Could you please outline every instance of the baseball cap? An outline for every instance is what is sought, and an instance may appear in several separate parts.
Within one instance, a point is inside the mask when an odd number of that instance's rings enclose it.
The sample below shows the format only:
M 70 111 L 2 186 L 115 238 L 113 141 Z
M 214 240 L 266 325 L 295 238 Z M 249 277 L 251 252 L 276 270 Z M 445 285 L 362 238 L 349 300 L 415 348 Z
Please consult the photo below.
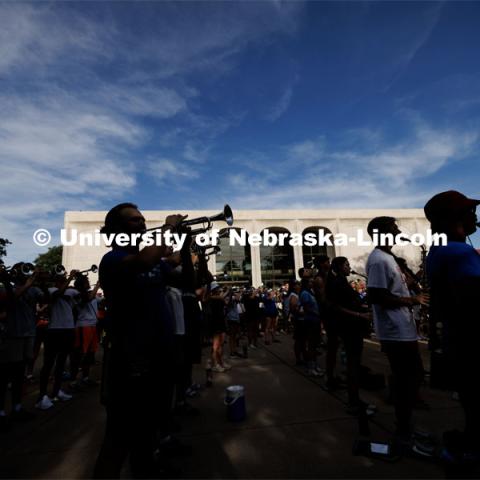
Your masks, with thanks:
M 428 201 L 424 207 L 424 211 L 426 216 L 429 221 L 434 221 L 445 217 L 452 218 L 475 207 L 480 204 L 480 200 L 472 199 L 457 191 L 449 190 L 435 195 Z

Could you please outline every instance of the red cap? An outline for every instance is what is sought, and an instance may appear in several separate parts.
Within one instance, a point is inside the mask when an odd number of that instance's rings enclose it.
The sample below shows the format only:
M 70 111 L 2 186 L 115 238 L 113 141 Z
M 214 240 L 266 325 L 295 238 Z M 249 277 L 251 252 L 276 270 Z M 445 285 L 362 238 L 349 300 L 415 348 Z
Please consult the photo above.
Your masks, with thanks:
M 424 207 L 424 211 L 427 218 L 430 222 L 443 218 L 454 218 L 475 207 L 480 204 L 480 200 L 472 199 L 457 191 L 451 190 L 449 191 L 442 192 L 434 196 L 428 201 Z

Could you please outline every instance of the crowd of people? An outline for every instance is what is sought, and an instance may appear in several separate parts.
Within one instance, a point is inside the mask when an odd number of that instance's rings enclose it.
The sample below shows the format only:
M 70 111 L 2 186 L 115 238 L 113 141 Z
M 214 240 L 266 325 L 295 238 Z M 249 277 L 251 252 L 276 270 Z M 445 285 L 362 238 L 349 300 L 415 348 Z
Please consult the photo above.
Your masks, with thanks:
M 352 273 L 348 258 L 318 256 L 285 285 L 274 288 L 233 287 L 219 284 L 208 270 L 206 255 L 199 249 L 191 250 L 191 229 L 182 226 L 183 215 L 170 215 L 161 229 L 184 232 L 190 237 L 176 253 L 168 246 L 121 246 L 114 242 L 111 251 L 101 259 L 98 282 L 92 287 L 86 274 L 75 270 L 69 273 L 29 271 L 22 262 L 0 272 L 0 430 L 6 431 L 17 421 L 28 421 L 33 415 L 21 405 L 24 380 L 32 377 L 42 342 L 44 347 L 36 407 L 40 410 L 52 409 L 57 401 L 69 401 L 77 390 L 98 384 L 89 376 L 100 342 L 103 346 L 101 397 L 107 415 L 105 435 L 94 470 L 95 478 L 117 478 L 128 455 L 133 478 L 145 478 L 165 474 L 168 464 L 163 453 L 173 444 L 175 425 L 172 414 L 195 415 L 199 412 L 187 401 L 200 386 L 193 381 L 193 365 L 202 363 L 202 346 L 212 345 L 204 362 L 209 385 L 215 374 L 222 374 L 232 368 L 232 361 L 261 346 L 281 342 L 281 332 L 293 335 L 293 352 L 297 366 L 313 377 L 325 377 L 326 390 L 347 389 L 348 400 L 347 412 L 355 416 L 373 415 L 376 407 L 361 399 L 360 384 L 364 338 L 373 332 L 388 360 L 393 376 L 397 442 L 426 456 L 434 453 L 429 443 L 415 435 L 411 420 L 424 370 L 417 341 L 419 337 L 419 312 L 429 307 L 434 324 L 443 324 L 441 343 L 450 388 L 458 392 L 466 418 L 466 430 L 446 437 L 447 450 L 460 462 L 467 456 L 478 459 L 479 395 L 477 383 L 473 381 L 478 359 L 475 348 L 479 321 L 473 303 L 480 276 L 480 256 L 465 240 L 476 228 L 475 208 L 480 203 L 457 192 L 444 192 L 430 199 L 424 210 L 434 232 L 447 233 L 448 246 L 432 247 L 426 261 L 429 290 L 425 286 L 423 272 L 414 275 L 404 260 L 392 253 L 392 245 L 378 246 L 370 253 L 365 269 L 365 279 L 348 280 Z M 102 232 L 109 234 L 136 234 L 146 231 L 145 219 L 135 204 L 124 202 L 108 211 Z M 394 217 L 376 217 L 369 222 L 368 232 L 401 234 Z M 345 381 L 338 374 L 337 361 L 340 344 L 345 358 Z M 12 412 L 7 416 L 6 399 L 10 384 Z M 324 368 L 320 368 L 318 357 L 323 347 L 326 351 Z M 49 382 L 53 369 L 53 382 L 49 393 Z

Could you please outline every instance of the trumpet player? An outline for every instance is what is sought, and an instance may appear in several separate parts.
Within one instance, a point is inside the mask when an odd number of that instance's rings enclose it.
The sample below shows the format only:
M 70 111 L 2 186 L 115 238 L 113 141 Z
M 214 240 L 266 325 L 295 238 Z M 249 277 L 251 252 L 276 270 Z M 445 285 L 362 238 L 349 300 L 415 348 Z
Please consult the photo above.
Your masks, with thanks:
M 7 386 L 11 381 L 12 409 L 11 419 L 20 421 L 28 420 L 34 415 L 22 408 L 22 393 L 25 370 L 27 362 L 33 358 L 33 346 L 35 334 L 35 315 L 37 303 L 43 302 L 47 294 L 33 285 L 37 273 L 27 276 L 23 270 L 23 262 L 14 265 L 10 272 L 3 270 L 1 281 L 4 287 L 4 303 L 5 307 L 4 322 L 5 331 L 3 337 L 0 341 L 0 429 L 4 430 L 8 428 L 5 405 Z
M 56 274 L 54 278 L 54 287 L 49 288 L 50 298 L 50 319 L 45 342 L 44 355 L 44 362 L 40 374 L 40 381 L 39 396 L 35 408 L 46 410 L 53 407 L 55 401 L 68 401 L 73 397 L 62 389 L 64 367 L 68 356 L 72 352 L 75 338 L 75 328 L 74 309 L 79 292 L 75 289 L 68 287 L 77 274 L 77 270 L 72 270 L 68 277 Z M 54 382 L 51 398 L 47 394 L 49 376 L 54 367 Z
M 428 305 L 429 296 L 425 294 L 411 295 L 404 277 L 392 251 L 393 245 L 387 244 L 376 247 L 369 255 L 366 266 L 368 297 L 372 305 L 375 331 L 382 348 L 389 361 L 395 384 L 396 437 L 400 444 L 408 448 L 422 449 L 423 454 L 430 454 L 430 450 L 427 445 L 422 445 L 412 437 L 412 429 L 410 424 L 413 408 L 417 398 L 419 389 L 423 376 L 423 367 L 417 343 L 418 335 L 411 308 L 416 305 Z M 368 225 L 367 230 L 372 239 L 375 232 L 397 236 L 401 233 L 394 217 L 384 217 L 373 218 Z
M 157 411 L 162 403 L 170 376 L 172 338 L 168 335 L 171 328 L 165 301 L 165 280 L 161 268 L 154 268 L 162 264 L 162 258 L 171 254 L 171 248 L 164 246 L 149 246 L 141 249 L 134 243 L 120 245 L 115 238 L 111 250 L 103 257 L 99 267 L 100 284 L 104 292 L 107 309 L 106 330 L 107 334 L 102 391 L 107 416 L 104 440 L 94 470 L 94 478 L 118 478 L 125 459 L 129 455 L 132 476 L 136 478 L 151 478 L 158 475 L 158 466 L 154 463 L 155 438 L 157 427 L 164 412 Z M 123 203 L 114 207 L 107 213 L 102 233 L 118 235 L 123 234 L 141 234 L 146 231 L 145 218 L 134 203 Z M 175 231 L 185 217 L 181 215 L 170 215 L 162 229 Z
M 91 365 L 93 365 L 95 360 L 95 354 L 98 349 L 97 322 L 98 304 L 97 294 L 100 286 L 98 281 L 92 290 L 87 275 L 80 274 L 75 278 L 74 287 L 79 293 L 78 302 L 76 308 L 75 346 L 71 356 L 70 374 L 72 382 L 70 386 L 75 389 L 80 385 L 77 381 L 78 372 L 81 366 L 82 374 L 81 385 L 96 385 L 96 382 L 89 377 Z

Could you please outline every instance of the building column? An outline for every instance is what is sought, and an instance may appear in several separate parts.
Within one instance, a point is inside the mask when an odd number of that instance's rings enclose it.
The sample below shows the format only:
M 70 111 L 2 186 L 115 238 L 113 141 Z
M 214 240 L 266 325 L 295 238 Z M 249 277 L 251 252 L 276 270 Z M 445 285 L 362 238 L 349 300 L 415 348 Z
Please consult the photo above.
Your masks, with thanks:
M 304 267 L 303 260 L 303 250 L 302 246 L 296 245 L 294 247 L 293 245 L 294 265 L 294 275 L 297 280 L 299 279 L 298 272 L 300 268 Z
M 260 246 L 251 246 L 251 256 L 252 278 L 252 287 L 258 288 L 262 282 L 261 273 L 260 250 Z

